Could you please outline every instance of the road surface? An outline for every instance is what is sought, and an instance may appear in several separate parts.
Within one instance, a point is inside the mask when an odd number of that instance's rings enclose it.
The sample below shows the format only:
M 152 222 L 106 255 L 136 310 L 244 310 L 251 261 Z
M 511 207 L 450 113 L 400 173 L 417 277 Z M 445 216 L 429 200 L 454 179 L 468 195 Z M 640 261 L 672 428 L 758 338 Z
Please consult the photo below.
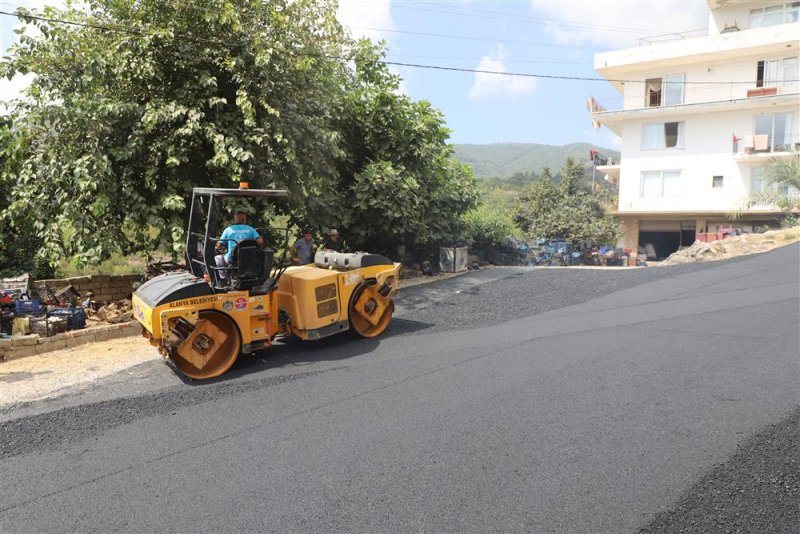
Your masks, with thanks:
M 715 264 L 623 271 L 536 269 L 495 269 L 409 290 L 398 300 L 397 317 L 386 337 L 376 340 L 332 339 L 311 344 L 291 342 L 239 363 L 231 374 L 210 383 L 186 383 L 161 362 L 148 363 L 80 392 L 0 414 L 0 530 L 7 532 L 80 531 L 468 531 L 663 532 L 685 530 L 796 531 L 799 522 L 798 433 L 800 247 L 793 245 L 765 254 Z

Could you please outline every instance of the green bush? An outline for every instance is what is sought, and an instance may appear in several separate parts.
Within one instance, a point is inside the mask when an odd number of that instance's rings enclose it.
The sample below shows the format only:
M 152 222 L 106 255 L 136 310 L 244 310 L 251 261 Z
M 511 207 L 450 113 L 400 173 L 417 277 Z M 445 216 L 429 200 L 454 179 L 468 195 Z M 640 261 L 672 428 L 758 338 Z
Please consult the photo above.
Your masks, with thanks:
M 465 228 L 465 237 L 475 248 L 484 249 L 500 245 L 510 236 L 514 236 L 519 234 L 509 213 L 483 205 L 467 213 L 462 217 Z
M 569 241 L 592 240 L 605 243 L 615 243 L 621 232 L 620 224 L 604 212 L 603 205 L 607 197 L 587 191 L 581 183 L 582 167 L 569 157 L 561 173 L 561 180 L 556 184 L 552 183 L 549 169 L 545 168 L 539 181 L 524 189 L 519 196 L 513 219 L 529 239 L 560 237 Z

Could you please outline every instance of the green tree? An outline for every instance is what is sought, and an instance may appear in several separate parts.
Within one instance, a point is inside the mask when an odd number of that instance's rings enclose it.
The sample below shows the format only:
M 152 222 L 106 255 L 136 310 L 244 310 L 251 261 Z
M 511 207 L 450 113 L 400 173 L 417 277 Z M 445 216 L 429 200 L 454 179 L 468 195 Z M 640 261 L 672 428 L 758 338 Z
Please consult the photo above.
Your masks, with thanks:
M 794 154 L 790 157 L 773 157 L 769 159 L 764 169 L 764 177 L 767 181 L 765 191 L 750 193 L 736 210 L 729 215 L 733 219 L 738 219 L 745 211 L 757 206 L 775 206 L 781 209 L 784 214 L 783 224 L 787 226 L 794 226 L 800 222 L 797 211 L 800 211 L 800 154 Z
M 446 143 L 450 133 L 443 125 L 443 115 L 426 101 L 414 102 L 399 92 L 399 79 L 380 61 L 382 51 L 363 40 L 358 43 L 354 70 L 339 129 L 342 133 L 347 157 L 340 165 L 337 187 L 344 209 L 333 210 L 323 205 L 313 211 L 317 219 L 314 223 L 346 229 L 348 244 L 353 248 L 390 251 L 399 243 L 423 245 L 452 241 L 460 232 L 460 216 L 477 204 L 477 185 L 470 169 L 452 158 L 452 147 Z
M 463 217 L 465 228 L 465 238 L 476 248 L 480 250 L 487 250 L 493 247 L 501 245 L 509 238 L 519 233 L 509 212 L 483 205 L 466 213 Z
M 561 237 L 571 241 L 590 239 L 602 242 L 615 242 L 621 231 L 618 222 L 604 213 L 601 198 L 588 192 L 582 184 L 583 168 L 569 157 L 561 171 L 561 180 L 555 184 L 551 182 L 552 175 L 549 168 L 543 169 L 540 179 L 520 193 L 513 218 L 514 221 L 530 239 Z
M 380 62 L 380 48 L 348 38 L 335 18 L 335 0 L 219 0 L 172 2 L 153 0 L 93 0 L 85 10 L 45 8 L 44 17 L 72 21 L 75 25 L 27 18 L 42 32 L 36 37 L 23 36 L 9 59 L 0 64 L 0 75 L 35 74 L 26 99 L 16 102 L 8 126 L 2 129 L 3 180 L 12 185 L 3 218 L 10 227 L 21 229 L 27 222 L 42 244 L 42 255 L 52 264 L 65 255 L 76 255 L 81 262 L 95 263 L 117 250 L 126 253 L 151 251 L 160 245 L 182 246 L 188 199 L 193 186 L 232 187 L 242 179 L 260 187 L 273 186 L 290 190 L 290 220 L 353 227 L 353 241 L 438 240 L 458 225 L 459 214 L 474 205 L 474 181 L 468 171 L 451 162 L 441 115 L 426 103 L 415 103 L 396 93 L 397 81 Z M 395 206 L 391 201 L 398 185 L 406 195 L 399 200 L 417 202 Z

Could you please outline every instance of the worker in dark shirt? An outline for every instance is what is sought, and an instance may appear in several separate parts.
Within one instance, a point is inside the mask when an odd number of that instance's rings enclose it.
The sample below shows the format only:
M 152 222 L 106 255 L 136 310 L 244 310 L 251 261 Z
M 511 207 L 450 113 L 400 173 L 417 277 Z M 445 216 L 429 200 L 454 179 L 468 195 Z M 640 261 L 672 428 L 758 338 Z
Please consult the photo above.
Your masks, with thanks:
M 343 244 L 339 237 L 339 233 L 337 229 L 331 228 L 328 233 L 328 237 L 324 243 L 324 250 L 331 250 L 337 252 L 342 252 L 343 248 Z

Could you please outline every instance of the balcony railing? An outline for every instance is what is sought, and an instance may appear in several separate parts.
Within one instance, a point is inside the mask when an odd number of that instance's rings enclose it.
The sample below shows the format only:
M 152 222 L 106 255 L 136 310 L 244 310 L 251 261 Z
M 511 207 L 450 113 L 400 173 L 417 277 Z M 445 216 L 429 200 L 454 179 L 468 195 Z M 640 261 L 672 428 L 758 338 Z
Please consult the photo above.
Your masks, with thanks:
M 775 153 L 800 152 L 800 133 L 795 133 L 790 135 L 781 135 L 775 136 L 767 134 L 763 135 L 746 135 L 740 138 L 734 138 L 732 142 L 732 150 L 733 154 L 743 156 Z
M 780 83 L 767 87 L 756 87 L 755 82 L 746 84 L 730 84 L 686 85 L 683 97 L 679 103 L 665 103 L 664 98 L 653 98 L 652 92 L 645 92 L 645 82 L 628 82 L 629 92 L 623 97 L 614 97 L 597 100 L 598 105 L 606 111 L 615 111 L 650 108 L 667 108 L 676 106 L 726 101 L 783 95 L 800 94 L 800 83 L 794 80 L 786 83 Z
M 639 46 L 649 46 L 660 43 L 678 40 L 707 36 L 709 33 L 707 28 L 701 28 L 703 29 L 690 30 L 682 32 L 663 34 L 641 38 L 639 40 Z

